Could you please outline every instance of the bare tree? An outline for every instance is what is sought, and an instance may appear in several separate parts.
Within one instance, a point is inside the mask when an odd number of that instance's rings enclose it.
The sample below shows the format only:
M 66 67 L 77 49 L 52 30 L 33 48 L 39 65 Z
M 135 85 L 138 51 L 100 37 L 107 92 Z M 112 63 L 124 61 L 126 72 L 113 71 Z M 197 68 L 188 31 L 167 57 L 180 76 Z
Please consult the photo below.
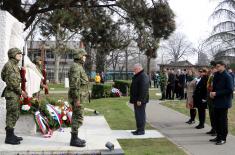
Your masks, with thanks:
M 162 48 L 164 53 L 166 53 L 170 60 L 174 62 L 178 62 L 180 59 L 184 59 L 184 57 L 190 54 L 194 53 L 195 50 L 193 49 L 192 44 L 190 41 L 188 41 L 185 35 L 180 33 L 176 33 L 172 35 L 161 47 Z

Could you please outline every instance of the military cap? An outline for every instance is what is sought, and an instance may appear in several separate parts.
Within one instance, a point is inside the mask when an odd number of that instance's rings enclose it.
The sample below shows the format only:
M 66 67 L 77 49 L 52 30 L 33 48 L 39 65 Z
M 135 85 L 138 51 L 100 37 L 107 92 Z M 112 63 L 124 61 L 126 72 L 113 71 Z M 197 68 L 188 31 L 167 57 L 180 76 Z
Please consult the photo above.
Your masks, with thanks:
M 87 56 L 87 53 L 84 49 L 80 48 L 78 50 L 74 51 L 73 55 L 74 59 L 76 59 L 81 60 L 83 56 Z
M 12 48 L 8 50 L 8 57 L 11 58 L 15 58 L 17 54 L 22 54 L 21 50 L 17 48 Z
M 36 56 L 34 60 L 32 61 L 35 63 L 40 63 L 38 62 L 43 60 L 42 59 L 40 56 Z

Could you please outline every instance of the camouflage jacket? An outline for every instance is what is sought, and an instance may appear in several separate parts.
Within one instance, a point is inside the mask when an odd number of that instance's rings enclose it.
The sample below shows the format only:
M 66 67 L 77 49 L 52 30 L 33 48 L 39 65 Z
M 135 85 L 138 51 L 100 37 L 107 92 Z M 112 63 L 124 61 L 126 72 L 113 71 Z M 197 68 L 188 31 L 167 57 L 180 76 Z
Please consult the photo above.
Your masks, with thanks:
M 43 69 L 42 65 L 35 64 L 38 71 L 42 74 Z
M 19 97 L 21 94 L 21 83 L 20 68 L 18 66 L 18 61 L 14 59 L 10 59 L 4 66 L 2 70 L 1 75 L 2 80 L 6 83 L 6 87 L 2 95 L 4 97 Z
M 68 75 L 69 77 L 69 99 L 76 100 L 80 100 L 80 97 L 83 96 L 88 96 L 89 90 L 88 86 L 89 84 L 88 77 L 84 69 L 83 68 L 82 64 L 78 62 L 74 62 L 72 66 L 70 67 Z
M 162 86 L 166 86 L 167 84 L 168 79 L 166 73 L 162 72 L 160 74 L 160 85 Z

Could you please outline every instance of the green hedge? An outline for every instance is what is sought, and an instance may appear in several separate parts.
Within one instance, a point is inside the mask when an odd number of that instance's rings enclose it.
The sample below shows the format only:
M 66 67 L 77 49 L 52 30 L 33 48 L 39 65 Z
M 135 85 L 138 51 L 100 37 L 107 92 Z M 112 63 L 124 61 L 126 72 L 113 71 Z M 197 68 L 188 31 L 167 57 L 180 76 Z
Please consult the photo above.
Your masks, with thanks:
M 92 88 L 92 93 L 91 97 L 93 98 L 97 98 L 110 97 L 111 93 L 112 85 L 108 84 L 94 84 Z
M 128 89 L 128 95 L 130 91 L 131 81 L 125 80 L 117 80 L 115 81 L 114 82 L 114 87 L 118 89 L 122 92 L 123 95 L 127 95 L 127 87 Z
M 233 63 L 228 66 L 231 68 L 234 72 L 235 70 L 235 63 Z

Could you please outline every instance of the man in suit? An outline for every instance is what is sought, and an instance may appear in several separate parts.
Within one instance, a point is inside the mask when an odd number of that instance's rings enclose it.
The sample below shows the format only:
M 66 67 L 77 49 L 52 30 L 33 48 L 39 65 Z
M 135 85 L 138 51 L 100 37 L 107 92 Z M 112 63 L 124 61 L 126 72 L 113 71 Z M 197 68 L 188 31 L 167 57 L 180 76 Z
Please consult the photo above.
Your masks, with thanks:
M 168 76 L 168 83 L 167 87 L 168 87 L 166 94 L 166 98 L 172 100 L 174 100 L 174 96 L 175 82 L 176 77 L 174 73 L 174 70 L 170 69 Z
M 228 109 L 232 107 L 233 86 L 232 78 L 226 70 L 226 64 L 222 61 L 217 61 L 216 64 L 217 73 L 214 75 L 213 82 L 213 88 L 211 92 L 210 91 L 210 96 L 213 100 L 214 108 L 215 124 L 216 128 L 217 136 L 216 138 L 210 140 L 211 142 L 215 142 L 216 145 L 222 145 L 226 143 L 226 140 L 228 132 L 228 119 L 227 115 L 228 113 Z
M 134 77 L 133 75 L 131 86 L 130 89 L 130 103 L 135 105 L 134 106 L 135 116 L 137 129 L 136 131 L 132 131 L 132 134 L 135 135 L 144 135 L 145 133 L 146 114 L 145 113 L 146 104 L 148 103 L 149 99 L 149 78 L 147 74 L 145 73 L 141 64 L 135 64 L 133 69 L 134 73 Z

